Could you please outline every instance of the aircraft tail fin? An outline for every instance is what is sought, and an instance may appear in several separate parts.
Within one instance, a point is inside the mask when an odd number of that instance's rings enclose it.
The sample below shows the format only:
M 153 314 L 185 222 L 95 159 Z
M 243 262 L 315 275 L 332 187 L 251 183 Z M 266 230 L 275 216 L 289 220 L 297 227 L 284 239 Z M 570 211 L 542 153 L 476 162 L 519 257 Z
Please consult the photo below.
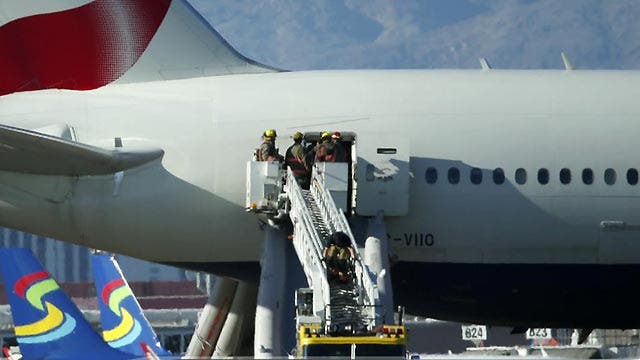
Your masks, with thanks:
M 79 90 L 94 89 L 115 81 L 126 83 L 224 74 L 272 72 L 276 70 L 248 59 L 237 52 L 184 0 L 59 0 L 48 2 L 34 2 L 19 0 L 3 0 L 0 4 L 0 90 L 0 96 L 15 92 L 53 88 Z
M 157 337 L 145 316 L 137 300 L 133 294 L 116 261 L 112 255 L 99 253 L 91 257 L 97 296 L 100 308 L 104 340 L 111 346 L 121 351 L 140 356 L 146 356 L 139 343 L 144 343 L 156 353 L 162 356 L 171 355 L 161 345 Z
M 0 269 L 5 285 L 5 289 L 12 311 L 15 333 L 24 359 L 79 359 L 83 358 L 102 359 L 128 359 L 133 357 L 118 351 L 108 346 L 92 328 L 75 305 L 64 293 L 55 281 L 28 249 L 16 248 L 0 248 Z

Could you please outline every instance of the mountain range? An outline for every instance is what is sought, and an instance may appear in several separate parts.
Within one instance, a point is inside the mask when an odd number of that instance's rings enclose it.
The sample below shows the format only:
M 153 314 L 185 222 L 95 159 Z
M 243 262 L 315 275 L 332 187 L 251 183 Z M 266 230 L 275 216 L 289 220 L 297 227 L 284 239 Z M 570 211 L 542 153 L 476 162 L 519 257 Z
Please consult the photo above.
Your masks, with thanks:
M 278 68 L 293 70 L 367 68 L 480 68 L 478 57 L 485 57 L 494 68 L 516 69 L 545 68 L 563 68 L 560 52 L 564 51 L 578 69 L 640 69 L 640 1 L 636 0 L 404 0 L 206 0 L 188 0 L 221 34 L 233 46 L 247 57 Z

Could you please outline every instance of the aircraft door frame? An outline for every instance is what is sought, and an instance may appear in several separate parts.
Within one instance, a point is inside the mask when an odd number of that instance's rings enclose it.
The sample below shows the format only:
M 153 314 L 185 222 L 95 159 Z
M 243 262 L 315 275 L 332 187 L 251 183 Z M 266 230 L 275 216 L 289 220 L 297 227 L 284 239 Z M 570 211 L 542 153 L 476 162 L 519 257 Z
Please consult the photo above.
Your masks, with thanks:
M 352 159 L 354 159 L 353 174 L 352 207 L 359 216 L 375 216 L 380 210 L 387 216 L 406 216 L 409 212 L 410 180 L 410 148 L 408 139 L 400 134 L 386 133 L 358 133 L 352 152 Z

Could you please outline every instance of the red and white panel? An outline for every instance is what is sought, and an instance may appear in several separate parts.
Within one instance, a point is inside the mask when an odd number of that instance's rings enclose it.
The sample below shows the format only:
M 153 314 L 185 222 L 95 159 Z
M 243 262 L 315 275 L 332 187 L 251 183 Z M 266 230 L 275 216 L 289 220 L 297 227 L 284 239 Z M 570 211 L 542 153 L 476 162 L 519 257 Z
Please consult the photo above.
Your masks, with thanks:
M 1 0 L 0 5 L 0 96 L 15 92 L 53 88 L 79 90 L 95 89 L 115 81 L 125 83 L 238 73 L 269 72 L 273 70 L 251 61 L 239 54 L 184 0 L 67 0 L 61 1 L 29 0 Z
M 21 91 L 56 88 L 83 90 L 94 89 L 109 83 L 120 77 L 135 63 L 146 48 L 163 20 L 170 5 L 171 0 L 97 0 L 80 6 L 60 11 L 30 15 L 10 21 L 0 27 L 0 95 Z M 6 6 L 4 6 L 5 18 L 11 18 L 16 16 L 6 15 Z

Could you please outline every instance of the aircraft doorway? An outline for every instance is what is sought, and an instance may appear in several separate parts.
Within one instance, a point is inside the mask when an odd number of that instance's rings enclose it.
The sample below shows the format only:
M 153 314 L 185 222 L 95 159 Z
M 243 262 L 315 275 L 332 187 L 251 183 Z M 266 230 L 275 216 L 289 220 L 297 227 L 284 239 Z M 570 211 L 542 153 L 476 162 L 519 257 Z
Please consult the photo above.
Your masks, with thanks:
M 408 141 L 401 136 L 383 136 L 371 133 L 357 135 L 352 132 L 341 132 L 338 145 L 344 153 L 341 160 L 347 164 L 347 179 L 341 180 L 345 176 L 333 176 L 328 166 L 324 173 L 326 186 L 328 180 L 330 189 L 330 181 L 347 181 L 342 189 L 340 184 L 336 184 L 339 190 L 331 191 L 334 198 L 339 208 L 346 209 L 346 215 L 355 214 L 366 216 L 376 216 L 381 210 L 385 215 L 396 216 L 408 215 L 410 186 L 409 161 L 410 154 Z M 321 140 L 322 132 L 308 132 L 304 134 L 307 164 L 315 164 L 318 145 Z M 339 205 L 344 200 L 344 207 Z
M 353 182 L 354 176 L 354 168 L 352 159 L 355 159 L 356 135 L 352 132 L 347 132 L 335 131 L 329 133 L 331 137 L 330 141 L 335 143 L 335 153 L 329 162 L 323 162 L 321 158 L 325 155 L 322 151 L 318 152 L 322 139 L 323 132 L 306 132 L 304 135 L 304 142 L 307 164 L 312 165 L 317 164 L 322 176 L 338 207 L 343 209 L 348 217 L 352 213 L 353 197 L 353 192 L 354 186 Z M 324 166 L 329 163 L 338 164 L 346 164 L 346 179 L 344 173 L 340 166 Z M 342 172 L 342 174 L 333 174 L 334 171 Z

